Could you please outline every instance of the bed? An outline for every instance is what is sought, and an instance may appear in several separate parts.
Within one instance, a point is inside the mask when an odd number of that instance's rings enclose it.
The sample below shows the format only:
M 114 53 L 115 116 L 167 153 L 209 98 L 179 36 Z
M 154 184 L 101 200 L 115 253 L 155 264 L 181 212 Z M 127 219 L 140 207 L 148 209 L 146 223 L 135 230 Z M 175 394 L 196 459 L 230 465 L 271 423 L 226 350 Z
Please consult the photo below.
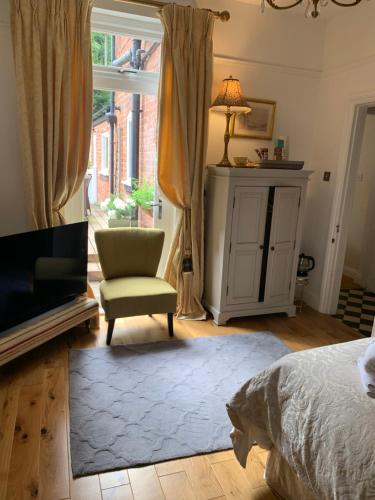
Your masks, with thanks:
M 362 339 L 351 342 L 290 354 L 273 364 L 270 368 L 248 381 L 236 394 L 227 406 L 228 412 L 234 427 L 231 435 L 236 456 L 240 463 L 245 467 L 248 454 L 254 442 L 270 451 L 265 472 L 266 481 L 276 494 L 285 499 L 303 500 L 350 500 L 375 499 L 375 400 L 368 397 L 362 390 L 356 362 L 373 339 Z

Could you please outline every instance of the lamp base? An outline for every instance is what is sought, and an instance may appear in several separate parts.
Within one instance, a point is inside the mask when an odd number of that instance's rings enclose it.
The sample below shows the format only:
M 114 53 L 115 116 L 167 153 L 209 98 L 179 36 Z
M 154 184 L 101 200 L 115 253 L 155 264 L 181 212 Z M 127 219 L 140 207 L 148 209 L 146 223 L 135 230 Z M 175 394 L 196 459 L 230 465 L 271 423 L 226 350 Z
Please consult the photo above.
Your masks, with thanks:
M 221 162 L 216 166 L 232 167 L 232 165 L 229 159 L 228 154 L 228 146 L 230 138 L 229 126 L 232 114 L 229 109 L 229 106 L 228 109 L 226 113 L 225 112 L 226 120 L 226 128 L 224 138 L 224 153 Z

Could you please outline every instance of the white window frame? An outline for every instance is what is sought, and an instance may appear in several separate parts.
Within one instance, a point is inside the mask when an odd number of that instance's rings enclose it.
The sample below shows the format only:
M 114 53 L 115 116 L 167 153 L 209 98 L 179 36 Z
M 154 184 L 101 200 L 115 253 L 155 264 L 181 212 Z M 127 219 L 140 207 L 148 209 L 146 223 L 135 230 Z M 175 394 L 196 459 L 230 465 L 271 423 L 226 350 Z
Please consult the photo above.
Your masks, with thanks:
M 163 33 L 162 26 L 159 19 L 139 16 L 122 12 L 112 11 L 94 7 L 91 19 L 91 31 L 116 35 L 135 37 L 148 40 L 161 42 Z M 159 73 L 140 70 L 130 69 L 120 72 L 120 68 L 111 67 L 99 65 L 93 65 L 93 88 L 102 90 L 117 91 L 147 95 L 157 95 L 159 83 Z
M 130 110 L 127 116 L 127 133 L 126 140 L 127 144 L 126 153 L 126 178 L 124 182 L 125 186 L 131 187 L 132 185 L 131 169 L 132 159 L 131 154 L 132 150 L 131 145 L 131 133 L 132 127 L 131 127 L 133 120 L 133 112 Z
M 93 152 L 92 150 L 93 157 L 92 168 L 96 173 L 97 167 L 97 133 L 95 130 L 92 135 L 92 139 L 93 143 L 92 146 Z
M 101 133 L 101 167 L 100 174 L 104 176 L 109 176 L 109 147 L 110 149 L 109 140 L 109 132 L 105 132 Z M 106 140 L 107 145 L 106 148 L 106 165 L 105 167 L 104 158 L 104 150 L 103 145 L 104 141 L 102 140 Z

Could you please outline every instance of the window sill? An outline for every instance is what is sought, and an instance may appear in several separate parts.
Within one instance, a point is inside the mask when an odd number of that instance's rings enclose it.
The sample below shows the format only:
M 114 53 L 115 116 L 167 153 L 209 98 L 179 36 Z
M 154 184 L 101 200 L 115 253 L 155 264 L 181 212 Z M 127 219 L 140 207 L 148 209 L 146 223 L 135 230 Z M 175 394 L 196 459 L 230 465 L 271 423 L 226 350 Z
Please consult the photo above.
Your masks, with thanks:
M 132 187 L 131 182 L 129 184 L 129 181 L 123 181 L 125 180 L 121 181 L 121 183 L 124 187 L 126 191 L 126 192 L 130 193 L 132 191 Z
M 109 171 L 107 170 L 101 170 L 100 173 L 101 176 L 105 177 L 109 177 Z

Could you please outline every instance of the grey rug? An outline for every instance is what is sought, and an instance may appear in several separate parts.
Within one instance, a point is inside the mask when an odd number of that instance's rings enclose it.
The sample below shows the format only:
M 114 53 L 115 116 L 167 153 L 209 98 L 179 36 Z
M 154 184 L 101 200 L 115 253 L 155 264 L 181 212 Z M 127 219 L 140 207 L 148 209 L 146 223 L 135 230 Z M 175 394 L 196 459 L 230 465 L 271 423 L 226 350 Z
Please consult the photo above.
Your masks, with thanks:
M 231 424 L 226 412 L 226 403 L 247 380 L 291 351 L 268 331 L 255 333 L 160 342 L 103 348 L 72 350 L 70 354 L 70 431 L 72 472 L 74 477 L 205 453 L 231 448 L 230 432 Z

